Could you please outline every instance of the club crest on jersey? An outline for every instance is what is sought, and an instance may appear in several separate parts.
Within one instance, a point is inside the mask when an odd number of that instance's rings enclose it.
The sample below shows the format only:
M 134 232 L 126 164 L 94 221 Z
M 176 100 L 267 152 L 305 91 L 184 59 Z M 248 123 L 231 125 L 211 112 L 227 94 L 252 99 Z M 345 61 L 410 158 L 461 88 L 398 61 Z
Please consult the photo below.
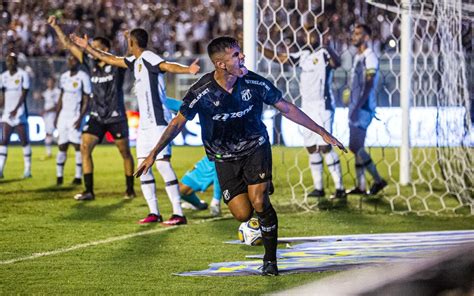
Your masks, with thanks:
M 106 73 L 110 73 L 112 69 L 110 65 L 106 65 L 108 66 L 105 66 L 104 70 Z
M 316 65 L 318 62 L 319 61 L 318 58 L 314 58 L 313 60 L 313 64 Z
M 250 89 L 246 89 L 241 92 L 241 96 L 243 101 L 248 101 L 252 98 L 251 94 Z
M 138 67 L 138 72 L 141 72 L 142 68 L 142 64 L 139 64 Z
M 17 86 L 20 82 L 20 80 L 18 79 L 17 80 L 16 78 L 15 83 Z
M 78 88 L 79 85 L 78 82 L 73 82 L 73 88 Z

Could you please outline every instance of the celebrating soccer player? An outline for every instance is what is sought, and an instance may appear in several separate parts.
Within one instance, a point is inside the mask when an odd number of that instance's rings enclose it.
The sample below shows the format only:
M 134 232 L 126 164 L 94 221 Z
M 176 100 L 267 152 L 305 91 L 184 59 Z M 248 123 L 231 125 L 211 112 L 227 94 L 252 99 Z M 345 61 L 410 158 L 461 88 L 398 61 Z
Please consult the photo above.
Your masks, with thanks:
M 3 173 L 7 155 L 7 147 L 9 143 L 11 134 L 15 131 L 18 133 L 23 150 L 24 160 L 24 172 L 23 177 L 27 178 L 31 177 L 31 147 L 29 143 L 27 114 L 26 103 L 26 98 L 30 85 L 30 80 L 28 74 L 22 69 L 18 67 L 18 62 L 17 57 L 13 52 L 7 56 L 6 61 L 7 70 L 1 74 L 0 85 L 3 95 L 4 107 L 0 123 L 1 125 L 0 146 L 0 178 L 3 178 Z
M 87 36 L 81 38 L 75 35 L 70 35 L 74 42 L 95 57 L 108 64 L 122 68 L 128 68 L 134 73 L 135 81 L 135 90 L 139 108 L 140 117 L 137 141 L 137 156 L 139 164 L 143 161 L 153 148 L 155 138 L 159 138 L 162 134 L 171 117 L 169 110 L 163 104 L 166 98 L 164 75 L 165 72 L 180 74 L 196 74 L 200 68 L 196 59 L 189 67 L 174 63 L 167 62 L 155 53 L 146 49 L 148 44 L 148 34 L 144 29 L 138 28 L 133 30 L 127 35 L 129 51 L 133 56 L 125 57 L 118 57 L 96 48 L 88 42 Z M 165 183 L 167 193 L 173 207 L 173 214 L 169 220 L 163 223 L 167 225 L 178 225 L 188 223 L 182 211 L 177 177 L 170 163 L 171 153 L 171 146 L 167 145 L 166 149 L 162 150 L 160 154 L 155 155 L 154 162 Z M 150 210 L 150 214 L 139 223 L 160 222 L 164 221 L 158 209 L 154 176 L 151 171 L 141 176 L 141 187 Z
M 316 37 L 313 33 L 308 39 L 308 43 L 298 52 L 292 53 L 276 53 L 264 47 L 263 52 L 266 57 L 271 59 L 275 57 L 281 63 L 291 62 L 302 69 L 299 86 L 302 100 L 302 110 L 316 122 L 320 124 L 331 133 L 334 119 L 335 101 L 331 87 L 333 70 L 340 66 L 340 59 L 330 46 L 320 47 Z M 323 185 L 323 156 L 334 182 L 336 190 L 332 197 L 345 199 L 346 195 L 343 184 L 341 168 L 338 154 L 318 135 L 305 128 L 301 129 L 305 146 L 309 154 L 309 165 L 313 179 L 314 189 L 308 196 L 317 197 L 321 198 L 325 196 Z
M 353 66 L 351 73 L 351 83 L 350 94 L 345 93 L 345 98 L 350 98 L 349 109 L 349 127 L 350 131 L 349 148 L 351 152 L 355 154 L 355 166 L 357 178 L 357 186 L 346 193 L 351 194 L 366 194 L 365 168 L 374 177 L 374 183 L 370 189 L 369 194 L 374 195 L 387 186 L 387 182 L 380 176 L 370 156 L 364 149 L 364 144 L 367 130 L 375 114 L 376 100 L 375 93 L 375 89 L 377 82 L 378 60 L 374 52 L 368 46 L 371 34 L 371 30 L 367 25 L 361 24 L 357 24 L 352 35 L 352 43 L 357 49 L 357 54 L 354 59 Z
M 277 215 L 268 197 L 272 174 L 272 161 L 271 148 L 266 128 L 262 121 L 263 103 L 273 105 L 287 118 L 321 135 L 327 143 L 345 149 L 341 143 L 294 105 L 282 99 L 282 93 L 270 82 L 256 73 L 249 72 L 244 65 L 244 56 L 237 41 L 231 37 L 218 37 L 210 42 L 207 49 L 209 56 L 215 67 L 215 71 L 205 74 L 189 90 L 185 96 L 179 114 L 171 121 L 156 145 L 134 173 L 137 177 L 147 173 L 153 165 L 155 157 L 165 149 L 184 127 L 187 121 L 199 114 L 204 146 L 209 159 L 215 161 L 216 170 L 223 194 L 224 201 L 236 219 L 243 222 L 249 220 L 255 211 L 259 219 L 265 251 L 262 275 L 278 275 L 276 259 L 278 224 Z
M 89 119 L 83 130 L 81 141 L 81 153 L 83 161 L 83 171 L 84 175 L 85 191 L 74 196 L 75 200 L 93 200 L 95 197 L 93 185 L 93 165 L 92 152 L 97 144 L 101 142 L 105 134 L 108 132 L 113 136 L 115 145 L 116 145 L 123 159 L 126 183 L 125 199 L 130 199 L 135 197 L 133 174 L 134 165 L 129 144 L 129 131 L 124 102 L 123 92 L 122 88 L 125 71 L 118 67 L 112 67 L 99 60 L 89 58 L 87 54 L 84 54 L 83 50 L 72 42 L 65 35 L 59 26 L 54 16 L 50 16 L 47 21 L 55 31 L 62 45 L 72 53 L 80 62 L 86 66 L 91 76 L 91 81 L 93 88 L 93 94 L 90 106 Z M 101 37 L 95 37 L 92 42 L 95 47 L 108 52 L 111 47 L 111 43 L 107 38 Z

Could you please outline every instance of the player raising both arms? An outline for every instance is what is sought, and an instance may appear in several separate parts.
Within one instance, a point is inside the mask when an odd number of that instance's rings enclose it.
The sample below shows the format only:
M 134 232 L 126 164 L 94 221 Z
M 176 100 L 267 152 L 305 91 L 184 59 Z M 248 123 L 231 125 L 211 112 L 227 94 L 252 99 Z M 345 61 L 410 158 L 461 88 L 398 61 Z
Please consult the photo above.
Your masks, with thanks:
M 106 63 L 116 67 L 127 68 L 133 71 L 135 79 L 134 88 L 138 102 L 140 116 L 137 140 L 137 157 L 139 165 L 153 149 L 155 139 L 161 136 L 171 118 L 170 111 L 163 106 L 166 99 L 165 83 L 163 74 L 167 72 L 179 74 L 195 74 L 199 71 L 198 60 L 194 61 L 189 67 L 174 63 L 167 62 L 158 55 L 147 49 L 148 39 L 148 34 L 144 29 L 138 28 L 131 31 L 127 37 L 129 50 L 132 56 L 126 57 L 120 57 L 112 55 L 89 44 L 87 37 L 81 38 L 75 35 L 71 35 L 71 39 L 78 45 L 95 57 Z M 167 145 L 160 154 L 155 155 L 154 162 L 165 183 L 165 188 L 173 207 L 173 214 L 169 220 L 163 223 L 167 225 L 178 225 L 187 223 L 182 211 L 177 177 L 170 163 L 171 153 L 171 146 Z M 141 187 L 150 210 L 150 214 L 139 223 L 161 222 L 163 220 L 158 209 L 154 176 L 150 170 L 148 173 L 141 176 Z
M 112 67 L 97 59 L 92 59 L 86 54 L 84 54 L 83 49 L 74 44 L 63 32 L 57 23 L 55 16 L 50 16 L 47 21 L 55 31 L 61 44 L 67 49 L 83 64 L 84 64 L 90 73 L 93 90 L 93 94 L 90 106 L 89 119 L 87 123 L 84 127 L 81 139 L 81 152 L 83 164 L 85 191 L 74 196 L 75 200 L 92 200 L 95 198 L 93 182 L 93 165 L 92 152 L 97 144 L 100 143 L 106 133 L 110 132 L 119 151 L 123 159 L 126 183 L 125 199 L 129 199 L 135 197 L 133 174 L 134 164 L 129 145 L 129 131 L 125 109 L 123 93 L 122 87 L 123 83 L 125 70 L 118 67 Z M 107 52 L 111 47 L 111 43 L 107 38 L 101 37 L 95 37 L 92 42 L 94 46 Z
M 30 80 L 28 74 L 22 69 L 18 67 L 18 62 L 17 57 L 13 52 L 7 56 L 6 61 L 7 70 L 1 74 L 0 81 L 0 85 L 3 95 L 3 113 L 0 122 L 0 127 L 1 131 L 0 138 L 0 179 L 3 178 L 3 173 L 7 155 L 7 147 L 9 143 L 11 134 L 15 131 L 18 133 L 23 150 L 24 160 L 24 172 L 23 177 L 27 178 L 31 177 L 31 147 L 29 143 L 26 98 L 30 85 Z
M 270 82 L 256 73 L 249 72 L 244 65 L 244 56 L 237 41 L 231 37 L 218 37 L 209 43 L 207 50 L 216 70 L 206 74 L 190 88 L 185 96 L 179 113 L 170 123 L 154 148 L 138 168 L 135 174 L 137 177 L 147 173 L 153 165 L 154 160 L 181 131 L 187 122 L 199 114 L 204 146 L 208 157 L 215 162 L 216 169 L 224 200 L 234 217 L 240 221 L 248 221 L 255 211 L 259 220 L 265 252 L 263 262 L 262 275 L 278 275 L 276 259 L 278 228 L 277 215 L 269 199 L 269 190 L 272 177 L 272 162 L 271 147 L 266 128 L 262 120 L 263 103 L 273 105 L 287 118 L 321 135 L 328 144 L 335 145 L 345 150 L 344 146 L 328 132 L 317 124 L 297 107 L 282 98 L 282 93 Z

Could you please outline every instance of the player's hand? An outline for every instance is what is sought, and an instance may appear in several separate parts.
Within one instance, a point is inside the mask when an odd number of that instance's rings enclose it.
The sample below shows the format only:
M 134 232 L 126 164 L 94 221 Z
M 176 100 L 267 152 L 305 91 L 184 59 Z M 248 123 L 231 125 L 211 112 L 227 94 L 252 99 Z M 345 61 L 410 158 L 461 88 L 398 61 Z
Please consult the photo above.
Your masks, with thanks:
M 155 161 L 155 157 L 153 153 L 152 151 L 138 167 L 134 174 L 133 175 L 137 178 L 138 178 L 142 175 L 147 174 L 148 172 L 152 167 Z
M 198 73 L 200 69 L 200 67 L 198 63 L 199 63 L 199 58 L 198 58 L 193 61 L 193 62 L 189 67 L 189 73 L 194 75 Z
M 74 43 L 80 47 L 85 49 L 87 47 L 88 43 L 88 37 L 86 33 L 84 36 L 84 38 L 82 38 L 73 33 L 69 35 L 70 38 Z
M 79 130 L 81 126 L 81 121 L 83 120 L 79 119 L 74 123 L 74 128 L 77 130 Z
M 326 132 L 326 133 L 322 135 L 323 140 L 327 143 L 331 145 L 336 146 L 340 149 L 346 153 L 348 152 L 347 150 L 341 142 L 329 133 Z
M 52 15 L 50 16 L 49 16 L 47 21 L 50 26 L 53 27 L 57 26 L 57 20 L 56 16 Z
M 17 112 L 17 110 L 14 110 L 10 112 L 10 118 L 12 118 L 16 116 Z

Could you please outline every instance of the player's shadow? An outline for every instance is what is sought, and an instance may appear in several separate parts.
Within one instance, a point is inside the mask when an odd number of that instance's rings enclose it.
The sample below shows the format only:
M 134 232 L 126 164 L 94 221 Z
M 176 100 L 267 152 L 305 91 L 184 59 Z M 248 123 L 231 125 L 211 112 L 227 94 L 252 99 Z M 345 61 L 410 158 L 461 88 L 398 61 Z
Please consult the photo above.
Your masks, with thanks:
M 71 208 L 72 213 L 64 218 L 66 220 L 82 221 L 85 220 L 103 220 L 109 216 L 113 212 L 123 207 L 129 201 L 122 199 L 118 202 L 113 204 L 103 206 L 99 206 L 89 201 L 84 201 L 78 202 L 74 205 Z
M 0 184 L 7 184 L 17 182 L 24 180 L 26 179 L 23 178 L 16 178 L 12 179 L 0 179 Z

